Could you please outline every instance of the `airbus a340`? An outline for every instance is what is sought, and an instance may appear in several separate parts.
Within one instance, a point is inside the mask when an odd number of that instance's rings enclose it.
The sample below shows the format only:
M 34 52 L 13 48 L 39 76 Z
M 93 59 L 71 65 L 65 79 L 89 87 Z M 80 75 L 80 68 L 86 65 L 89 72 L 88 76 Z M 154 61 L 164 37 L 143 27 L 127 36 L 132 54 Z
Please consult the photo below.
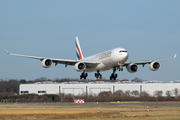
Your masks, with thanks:
M 64 59 L 48 58 L 44 57 L 40 57 L 25 55 L 16 54 L 10 53 L 8 52 L 4 49 L 7 54 L 12 55 L 30 58 L 37 59 L 41 60 L 41 63 L 42 67 L 46 68 L 50 68 L 54 62 L 56 67 L 57 64 L 65 64 L 65 67 L 69 65 L 72 65 L 76 71 L 81 72 L 80 79 L 84 78 L 85 79 L 86 79 L 88 75 L 87 72 L 91 72 L 96 71 L 95 76 L 97 78 L 102 78 L 102 76 L 100 73 L 100 71 L 106 71 L 111 69 L 114 71 L 113 72 L 110 76 L 110 80 L 114 79 L 115 81 L 118 75 L 114 72 L 116 72 L 116 70 L 123 71 L 123 67 L 126 67 L 127 71 L 131 73 L 135 73 L 138 69 L 138 65 L 142 65 L 143 67 L 147 64 L 149 64 L 149 69 L 153 71 L 157 71 L 160 67 L 160 66 L 159 62 L 162 61 L 171 60 L 176 58 L 176 53 L 174 57 L 174 58 L 165 59 L 159 60 L 152 60 L 142 61 L 130 62 L 126 62 L 128 58 L 128 54 L 126 49 L 122 48 L 116 48 L 100 53 L 87 57 L 84 58 L 82 53 L 78 38 L 77 36 L 75 39 L 76 52 L 77 56 L 77 60 Z

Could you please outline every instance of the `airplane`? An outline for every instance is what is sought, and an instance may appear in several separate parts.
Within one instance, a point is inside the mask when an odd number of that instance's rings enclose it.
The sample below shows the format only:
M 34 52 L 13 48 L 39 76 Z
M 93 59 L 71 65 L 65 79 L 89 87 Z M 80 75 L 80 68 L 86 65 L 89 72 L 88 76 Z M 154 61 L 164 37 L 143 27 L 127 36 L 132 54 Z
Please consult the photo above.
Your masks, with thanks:
M 155 60 L 138 61 L 130 62 L 126 62 L 128 59 L 128 55 L 129 57 L 127 50 L 123 48 L 114 48 L 114 49 L 99 53 L 88 57 L 84 57 L 82 53 L 78 37 L 75 37 L 75 44 L 76 50 L 77 60 L 63 59 L 50 58 L 42 57 L 31 56 L 27 55 L 15 54 L 7 52 L 8 51 L 4 49 L 7 54 L 12 55 L 30 58 L 37 59 L 41 60 L 41 63 L 42 67 L 46 68 L 50 68 L 54 62 L 56 67 L 57 64 L 65 64 L 65 68 L 66 67 L 69 65 L 74 66 L 74 69 L 79 72 L 82 72 L 80 76 L 80 79 L 86 79 L 88 75 L 87 72 L 92 72 L 96 71 L 95 76 L 98 80 L 98 78 L 102 78 L 102 76 L 100 73 L 100 71 L 106 71 L 111 69 L 114 71 L 113 72 L 110 76 L 110 80 L 116 80 L 117 76 L 118 76 L 115 72 L 117 71 L 115 70 L 123 71 L 123 67 L 127 67 L 126 68 L 129 73 L 133 73 L 137 72 L 138 68 L 138 65 L 142 65 L 143 67 L 147 64 L 149 64 L 149 69 L 153 71 L 157 71 L 160 67 L 159 61 L 165 61 L 175 59 L 177 54 L 172 58 L 167 59 Z

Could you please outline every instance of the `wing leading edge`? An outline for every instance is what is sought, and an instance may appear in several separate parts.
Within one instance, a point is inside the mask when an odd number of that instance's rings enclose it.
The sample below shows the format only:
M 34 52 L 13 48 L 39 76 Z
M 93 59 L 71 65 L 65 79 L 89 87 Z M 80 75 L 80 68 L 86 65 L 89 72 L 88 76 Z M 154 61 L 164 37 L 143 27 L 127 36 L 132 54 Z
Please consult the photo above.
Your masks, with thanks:
M 142 65 L 149 64 L 153 62 L 167 61 L 170 60 L 176 59 L 177 54 L 175 54 L 173 58 L 163 59 L 157 60 L 153 60 L 139 61 L 133 61 L 124 63 L 123 67 L 124 66 L 128 66 L 129 64 L 133 64 Z
M 4 50 L 7 54 L 17 56 L 29 58 L 36 59 L 42 60 L 41 61 L 45 59 L 49 59 L 53 61 L 54 64 L 55 62 L 55 65 L 60 64 L 65 64 L 66 66 L 69 65 L 74 65 L 78 62 L 82 62 L 90 66 L 93 65 L 91 66 L 95 66 L 99 64 L 99 62 L 97 61 L 88 61 L 78 60 L 64 59 L 49 58 L 44 57 L 40 57 L 34 56 L 24 55 L 18 54 L 10 53 L 6 50 L 4 48 Z

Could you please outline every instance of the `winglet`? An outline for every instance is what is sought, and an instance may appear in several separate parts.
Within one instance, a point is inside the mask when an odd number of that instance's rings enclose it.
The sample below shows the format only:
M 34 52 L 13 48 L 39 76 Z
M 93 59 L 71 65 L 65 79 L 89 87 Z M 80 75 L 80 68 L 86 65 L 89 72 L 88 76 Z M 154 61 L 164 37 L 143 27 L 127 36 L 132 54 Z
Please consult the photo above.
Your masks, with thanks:
M 176 58 L 177 54 L 175 54 L 174 59 Z
M 4 48 L 4 50 L 7 54 L 11 54 L 6 50 Z

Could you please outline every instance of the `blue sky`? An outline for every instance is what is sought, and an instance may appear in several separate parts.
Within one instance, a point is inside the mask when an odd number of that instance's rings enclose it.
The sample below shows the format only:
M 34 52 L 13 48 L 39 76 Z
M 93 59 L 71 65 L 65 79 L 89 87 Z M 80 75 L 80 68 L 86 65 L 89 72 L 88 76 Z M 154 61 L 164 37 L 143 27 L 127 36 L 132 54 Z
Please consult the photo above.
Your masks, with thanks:
M 64 1 L 56 0 L 52 1 L 44 0 L 33 0 L 29 1 L 19 0 L 16 1 L 12 0 L 5 1 L 0 1 L 0 53 L 1 59 L 0 78 L 17 79 L 25 79 L 30 80 L 42 77 L 46 77 L 51 79 L 60 78 L 79 78 L 80 72 L 76 72 L 73 66 L 68 66 L 66 69 L 64 65 L 51 66 L 53 67 L 46 69 L 41 66 L 41 61 L 37 60 L 13 56 L 5 54 L 4 49 L 5 47 L 9 52 L 29 55 L 55 58 L 72 59 L 76 59 L 75 48 L 75 37 L 78 35 L 80 42 L 84 57 L 100 52 L 118 47 L 122 47 L 128 50 L 129 56 L 128 61 L 160 59 L 173 57 L 175 53 L 180 53 L 179 44 L 180 46 L 180 1 L 176 0 L 172 1 L 166 0 L 153 0 L 149 1 L 133 0 L 117 0 L 113 1 L 103 0 L 95 1 L 97 0 L 87 1 L 80 0 L 74 1 Z M 137 73 L 128 73 L 126 69 L 122 72 L 118 72 L 118 79 L 133 79 L 135 76 L 145 80 L 155 80 L 167 82 L 171 81 L 180 80 L 179 67 L 180 69 L 179 59 L 178 55 L 176 60 L 161 62 L 161 67 L 157 72 L 150 71 L 147 64 L 143 69 L 140 65 Z M 103 77 L 108 79 L 113 70 L 110 70 L 106 72 L 101 72 Z M 94 73 L 89 73 L 88 78 L 95 80 Z

